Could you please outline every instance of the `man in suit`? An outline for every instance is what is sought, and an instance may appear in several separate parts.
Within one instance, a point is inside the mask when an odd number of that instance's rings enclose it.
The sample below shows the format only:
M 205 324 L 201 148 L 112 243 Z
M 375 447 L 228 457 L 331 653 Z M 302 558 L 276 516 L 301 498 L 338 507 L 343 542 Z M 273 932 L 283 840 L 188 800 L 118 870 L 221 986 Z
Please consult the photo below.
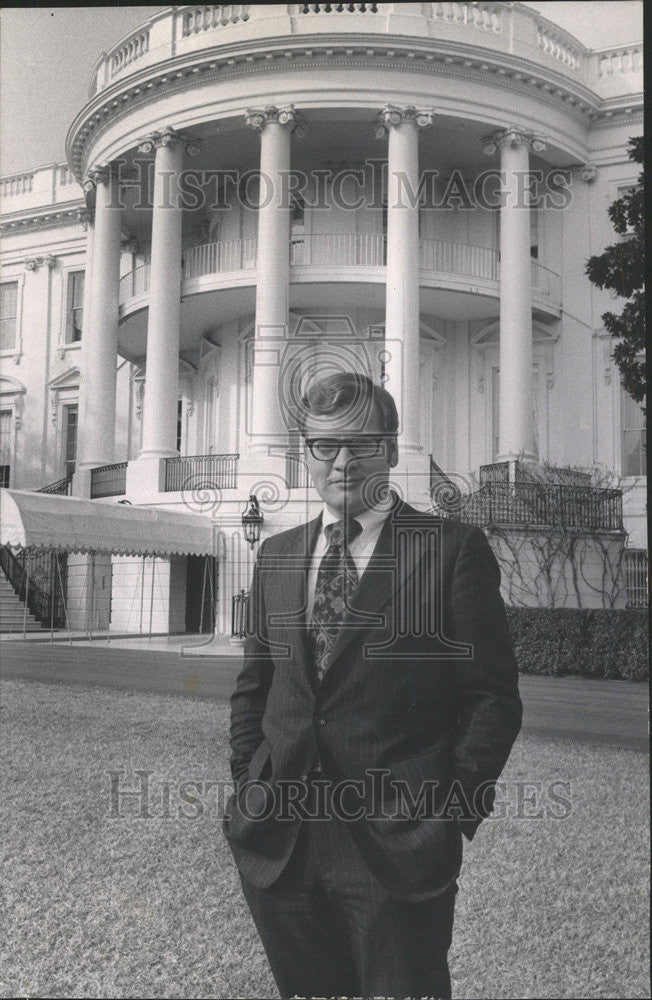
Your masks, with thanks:
M 325 378 L 307 391 L 299 418 L 308 468 L 324 508 L 315 520 L 266 539 L 260 549 L 252 581 L 244 664 L 231 701 L 231 764 L 236 790 L 226 810 L 224 829 L 239 869 L 244 892 L 282 997 L 451 997 L 447 960 L 464 835 L 470 841 L 483 817 L 491 811 L 495 785 L 520 728 L 522 711 L 515 663 L 499 588 L 499 568 L 483 533 L 474 527 L 416 511 L 388 488 L 390 471 L 398 462 L 396 405 L 388 392 L 360 374 L 342 373 Z

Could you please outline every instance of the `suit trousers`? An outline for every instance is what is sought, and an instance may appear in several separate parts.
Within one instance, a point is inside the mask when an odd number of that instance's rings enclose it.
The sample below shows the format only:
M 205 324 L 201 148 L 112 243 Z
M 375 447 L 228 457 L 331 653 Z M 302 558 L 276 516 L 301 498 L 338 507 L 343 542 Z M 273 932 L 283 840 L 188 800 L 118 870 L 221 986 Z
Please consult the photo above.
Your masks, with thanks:
M 402 998 L 451 998 L 451 984 L 446 956 L 452 940 L 456 881 L 439 895 L 426 901 L 412 902 L 393 898 L 369 871 L 342 817 L 304 819 L 291 859 L 277 881 L 268 889 L 259 889 L 242 877 L 243 890 L 282 998 L 367 997 Z M 307 805 L 313 813 L 314 792 L 312 787 Z

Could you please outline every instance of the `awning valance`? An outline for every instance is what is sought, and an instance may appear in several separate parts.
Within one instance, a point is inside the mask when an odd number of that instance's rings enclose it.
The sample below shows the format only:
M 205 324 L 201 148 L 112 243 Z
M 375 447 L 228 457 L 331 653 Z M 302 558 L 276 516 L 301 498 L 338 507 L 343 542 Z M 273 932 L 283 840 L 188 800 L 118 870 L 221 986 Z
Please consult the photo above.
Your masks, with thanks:
M 0 489 L 0 544 L 20 548 L 57 549 L 77 553 L 96 552 L 136 556 L 186 554 L 214 554 L 212 524 L 209 516 L 112 502 L 107 502 L 10 489 Z

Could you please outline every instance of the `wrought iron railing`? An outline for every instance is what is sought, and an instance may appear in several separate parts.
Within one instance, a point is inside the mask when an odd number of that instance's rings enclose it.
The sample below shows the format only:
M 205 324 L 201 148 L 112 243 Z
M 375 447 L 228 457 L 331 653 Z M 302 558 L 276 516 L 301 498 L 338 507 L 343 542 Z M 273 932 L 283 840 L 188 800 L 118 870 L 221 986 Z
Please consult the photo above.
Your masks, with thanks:
M 65 605 L 62 590 L 66 589 L 67 569 L 67 553 L 56 553 L 50 550 L 39 552 L 28 552 L 24 550 L 15 553 L 7 546 L 0 546 L 0 566 L 16 594 L 22 602 L 27 604 L 27 610 L 44 626 L 62 627 L 65 623 Z
M 246 634 L 247 617 L 249 596 L 249 592 L 242 589 L 239 594 L 233 595 L 232 602 L 232 616 L 231 631 L 232 637 L 241 638 L 245 638 Z
M 509 480 L 509 462 L 498 462 L 480 466 L 479 473 L 480 485 L 483 486 L 488 483 L 507 483 Z
M 461 497 L 454 511 L 447 511 L 461 520 L 480 526 L 492 524 L 509 526 L 522 525 L 582 531 L 622 531 L 622 490 L 568 486 L 545 483 L 519 483 L 487 482 L 476 492 Z
M 126 490 L 126 478 L 127 462 L 121 462 L 91 469 L 91 490 L 90 495 L 92 499 L 123 495 Z
M 286 452 L 286 458 L 285 477 L 288 488 L 307 488 L 312 486 L 311 479 L 303 455 L 297 452 Z
M 72 475 L 68 475 L 57 481 L 40 488 L 37 492 L 40 492 L 52 495 L 64 495 L 68 496 L 72 495 Z
M 174 457 L 165 460 L 164 492 L 209 489 L 237 489 L 237 475 L 239 454 L 229 454 L 217 455 L 210 454 L 206 455 Z
M 429 485 L 431 497 L 435 506 L 443 511 L 445 508 L 459 504 L 461 496 L 461 492 L 458 485 L 444 472 L 430 455 L 430 481 Z
M 646 552 L 642 550 L 625 550 L 625 561 L 627 604 L 627 609 L 646 609 L 648 605 L 649 592 L 648 577 L 648 557 Z

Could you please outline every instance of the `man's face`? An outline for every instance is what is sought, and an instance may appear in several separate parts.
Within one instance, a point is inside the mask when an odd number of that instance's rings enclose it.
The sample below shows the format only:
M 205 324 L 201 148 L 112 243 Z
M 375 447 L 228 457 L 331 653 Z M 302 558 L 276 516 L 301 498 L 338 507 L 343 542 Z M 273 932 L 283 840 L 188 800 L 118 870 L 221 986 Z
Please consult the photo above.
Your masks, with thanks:
M 389 479 L 389 470 L 398 463 L 396 439 L 384 430 L 380 416 L 374 406 L 363 421 L 359 416 L 346 423 L 340 414 L 333 414 L 332 425 L 324 416 L 306 425 L 304 446 L 307 466 L 317 492 L 334 514 L 352 517 L 370 506 L 381 497 Z

